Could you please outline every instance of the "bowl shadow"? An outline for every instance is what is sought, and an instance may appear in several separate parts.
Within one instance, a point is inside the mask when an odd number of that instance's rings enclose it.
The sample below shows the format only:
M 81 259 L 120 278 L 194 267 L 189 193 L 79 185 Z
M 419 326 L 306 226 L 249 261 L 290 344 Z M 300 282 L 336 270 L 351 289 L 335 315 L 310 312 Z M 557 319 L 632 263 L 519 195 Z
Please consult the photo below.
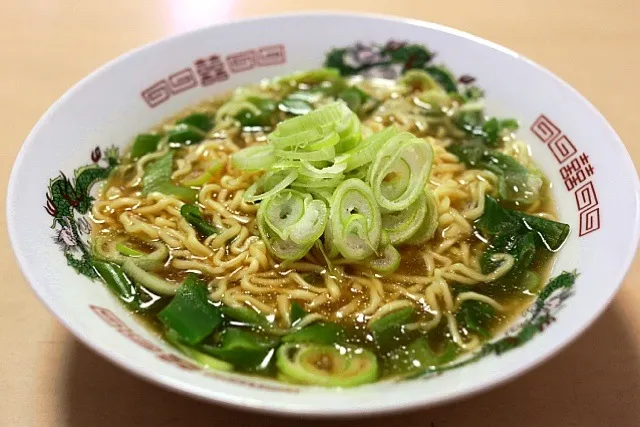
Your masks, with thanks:
M 637 404 L 640 393 L 640 349 L 636 346 L 630 328 L 626 325 L 622 310 L 615 303 L 584 335 L 553 359 L 517 380 L 472 398 L 439 407 L 371 419 L 349 420 L 330 420 L 331 426 L 369 426 L 374 423 L 388 427 L 411 426 L 438 427 L 469 426 L 567 426 L 640 425 L 640 411 Z M 285 427 L 297 423 L 295 419 L 249 413 L 201 402 L 161 388 L 133 376 L 94 353 L 74 339 L 70 339 L 65 350 L 67 372 L 56 377 L 54 390 L 61 401 L 62 417 L 70 427 L 131 425 L 142 426 L 164 426 L 187 425 L 191 427 L 221 425 Z M 306 427 L 329 424 L 326 420 L 306 420 Z

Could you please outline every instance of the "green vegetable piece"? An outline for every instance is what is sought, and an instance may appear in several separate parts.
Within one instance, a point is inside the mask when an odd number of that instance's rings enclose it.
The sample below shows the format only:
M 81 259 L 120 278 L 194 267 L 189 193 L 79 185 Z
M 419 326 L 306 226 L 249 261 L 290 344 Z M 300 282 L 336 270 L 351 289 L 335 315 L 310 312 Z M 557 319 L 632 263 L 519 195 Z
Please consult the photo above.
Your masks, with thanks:
M 275 113 L 278 107 L 278 103 L 272 100 L 255 97 L 250 97 L 246 99 L 260 110 L 259 115 L 247 109 L 240 110 L 235 117 L 243 127 L 261 127 L 273 125 L 274 112 Z
M 308 314 L 304 309 L 297 301 L 293 301 L 291 304 L 290 313 L 290 320 L 291 324 L 295 326 L 296 323 L 303 318 Z
M 307 102 L 303 100 L 287 97 L 278 106 L 281 111 L 294 115 L 303 115 L 313 111 L 313 107 Z
M 494 117 L 485 122 L 482 127 L 482 131 L 484 132 L 486 142 L 491 146 L 496 146 L 499 141 L 500 133 L 501 129 L 499 121 Z
M 522 282 L 524 288 L 533 293 L 538 292 L 542 283 L 539 275 L 535 272 L 530 270 L 526 270 L 523 275 Z
M 426 371 L 432 370 L 439 366 L 447 363 L 454 359 L 457 354 L 457 350 L 456 345 L 449 340 L 444 350 L 441 354 L 436 354 L 431 348 L 428 342 L 425 338 L 419 338 L 406 346 L 400 347 L 391 351 L 385 359 L 385 371 L 387 374 L 404 375 L 410 374 L 412 375 L 422 373 Z
M 497 200 L 490 196 L 485 196 L 485 208 L 482 216 L 477 220 L 476 225 L 482 232 L 488 235 L 512 234 L 521 228 L 522 224 L 518 217 L 512 215 L 510 210 L 504 208 L 499 204 Z
M 252 309 L 244 307 L 240 307 L 222 306 L 221 310 L 225 318 L 235 321 L 245 326 L 263 328 L 267 328 L 271 326 L 271 324 L 266 317 Z
M 173 195 L 187 202 L 196 202 L 198 192 L 194 189 L 174 185 L 171 180 L 171 175 L 173 171 L 173 151 L 168 151 L 165 155 L 147 165 L 142 180 L 142 184 L 143 194 L 146 195 L 152 192 L 159 192 L 164 194 Z
M 378 378 L 378 365 L 376 357 L 371 351 L 365 349 L 346 346 L 322 345 L 307 343 L 285 343 L 277 350 L 276 362 L 281 378 L 285 378 L 289 381 L 296 383 L 332 387 L 351 387 L 372 382 Z
M 152 134 L 139 134 L 136 138 L 133 144 L 130 155 L 133 160 L 137 159 L 141 157 L 146 154 L 156 151 L 159 143 L 162 138 L 162 135 Z
M 435 81 L 433 77 L 425 71 L 420 69 L 413 69 L 406 72 L 398 81 L 413 90 L 425 91 L 435 89 L 440 89 L 439 84 Z
M 195 186 L 198 187 L 203 186 L 209 182 L 213 177 L 217 173 L 221 170 L 223 165 L 221 161 L 217 159 L 214 159 L 209 167 L 200 175 L 192 179 L 182 181 L 182 184 L 189 187 Z
M 415 315 L 415 310 L 411 307 L 407 307 L 395 311 L 380 318 L 370 324 L 370 328 L 377 344 L 382 348 L 387 348 L 401 340 L 403 334 L 402 331 L 404 325 L 412 321 Z
M 570 232 L 570 226 L 567 224 L 549 220 L 515 211 L 514 214 L 518 216 L 527 228 L 534 231 L 539 235 L 547 249 L 554 252 L 560 249 L 566 240 Z
M 338 98 L 344 100 L 348 107 L 356 114 L 360 114 L 363 106 L 370 97 L 369 95 L 357 87 L 356 86 L 352 86 L 342 91 L 338 94 Z
M 110 290 L 114 293 L 126 304 L 132 308 L 135 309 L 139 308 L 138 294 L 135 286 L 118 265 L 108 262 L 96 260 L 92 260 L 93 267 L 106 284 Z
M 451 93 L 458 93 L 457 85 L 456 81 L 454 77 L 449 70 L 442 66 L 430 66 L 425 68 L 425 70 L 446 92 Z
M 570 231 L 569 225 L 526 214 L 521 212 L 504 208 L 491 196 L 485 195 L 485 210 L 482 216 L 478 220 L 476 224 L 480 230 L 486 234 L 491 235 L 513 234 L 517 232 L 524 234 L 529 230 L 536 232 L 544 246 L 551 251 L 557 251 L 563 245 L 567 238 Z
M 181 214 L 194 228 L 197 231 L 204 237 L 208 237 L 214 234 L 218 234 L 219 230 L 214 226 L 204 219 L 200 210 L 196 205 L 188 204 L 184 204 L 180 209 Z
M 233 371 L 233 365 L 218 359 L 216 359 L 200 351 L 181 342 L 179 336 L 175 331 L 170 329 L 165 333 L 165 337 L 169 343 L 170 343 L 187 356 L 204 366 L 210 369 L 222 371 Z
M 201 113 L 194 113 L 182 119 L 177 121 L 176 124 L 185 124 L 199 129 L 204 132 L 207 132 L 212 129 L 213 125 L 213 120 L 208 115 Z
M 195 275 L 190 275 L 178 290 L 172 301 L 159 313 L 158 317 L 167 327 L 176 331 L 181 340 L 188 344 L 193 345 L 200 343 L 203 339 L 210 335 L 221 323 L 222 317 L 219 309 L 209 303 L 207 296 L 207 291 L 206 286 L 203 282 L 199 281 Z
M 460 325 L 465 328 L 470 332 L 475 333 L 486 339 L 490 338 L 491 336 L 489 328 L 494 318 L 495 310 L 491 305 L 475 300 L 466 300 L 461 304 L 460 308 L 456 314 L 456 318 Z
M 489 149 L 482 141 L 472 141 L 458 145 L 451 145 L 447 149 L 470 167 L 489 170 L 496 174 L 499 178 L 498 191 L 501 199 L 525 203 L 532 203 L 539 198 L 543 182 L 539 174 L 526 168 L 513 158 L 498 151 Z
M 144 254 L 134 249 L 129 247 L 123 243 L 119 242 L 115 245 L 115 249 L 123 255 L 131 257 L 142 257 Z
M 336 344 L 342 341 L 344 337 L 344 329 L 340 326 L 334 323 L 326 322 L 318 322 L 284 336 L 282 339 L 283 342 L 292 343 L 310 343 L 326 345 Z
M 206 132 L 195 126 L 190 125 L 185 123 L 181 123 L 176 125 L 175 127 L 167 132 L 168 139 L 170 143 L 175 143 L 179 144 L 190 145 L 202 141 L 206 135 Z
M 225 330 L 222 335 L 219 347 L 204 345 L 202 349 L 213 356 L 233 364 L 237 369 L 252 371 L 257 371 L 265 369 L 269 364 L 272 351 L 279 343 L 278 338 L 260 335 L 237 328 L 232 327 Z

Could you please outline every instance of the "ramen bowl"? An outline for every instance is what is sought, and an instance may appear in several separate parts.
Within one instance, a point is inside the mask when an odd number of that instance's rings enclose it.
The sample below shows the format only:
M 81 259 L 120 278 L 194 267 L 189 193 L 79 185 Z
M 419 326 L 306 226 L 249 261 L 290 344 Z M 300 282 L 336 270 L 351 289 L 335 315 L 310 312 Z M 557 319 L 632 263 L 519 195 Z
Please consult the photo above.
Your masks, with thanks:
M 8 227 L 15 254 L 23 272 L 38 297 L 75 336 L 98 353 L 131 372 L 167 388 L 205 400 L 257 411 L 312 416 L 342 416 L 383 413 L 439 404 L 486 390 L 531 369 L 571 342 L 599 316 L 617 292 L 638 245 L 639 190 L 637 173 L 620 139 L 599 112 L 575 90 L 548 71 L 508 49 L 463 32 L 437 25 L 413 20 L 362 15 L 304 14 L 268 17 L 213 26 L 150 44 L 112 61 L 74 86 L 47 111 L 26 139 L 12 170 L 7 200 Z M 383 48 L 401 48 L 405 43 L 427 45 L 455 73 L 485 89 L 488 114 L 516 117 L 521 123 L 518 137 L 530 145 L 533 157 L 551 182 L 560 220 L 572 226 L 569 238 L 555 259 L 550 278 L 565 272 L 578 273 L 574 283 L 546 293 L 488 348 L 469 357 L 455 369 L 403 381 L 384 381 L 349 389 L 331 389 L 286 384 L 269 379 L 206 369 L 186 358 L 138 322 L 105 287 L 87 277 L 84 249 L 90 230 L 88 215 L 96 192 L 89 184 L 104 176 L 117 148 L 124 148 L 134 136 L 200 100 L 261 79 L 322 66 L 329 51 L 340 47 L 343 62 L 379 76 L 394 77 L 405 64 L 387 60 Z

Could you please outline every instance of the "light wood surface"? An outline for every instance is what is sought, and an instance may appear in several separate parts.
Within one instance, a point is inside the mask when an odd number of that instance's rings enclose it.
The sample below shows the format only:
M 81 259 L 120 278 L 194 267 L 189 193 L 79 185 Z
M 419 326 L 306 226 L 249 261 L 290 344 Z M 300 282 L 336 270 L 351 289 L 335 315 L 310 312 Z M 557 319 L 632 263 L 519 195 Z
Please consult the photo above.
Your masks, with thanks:
M 396 0 L 392 1 L 306 0 L 120 0 L 98 1 L 42 0 L 0 0 L 0 115 L 3 125 L 0 140 L 0 278 L 0 426 L 198 426 L 295 426 L 299 421 L 246 413 L 204 403 L 159 388 L 134 377 L 85 348 L 52 317 L 30 291 L 13 258 L 6 233 L 5 208 L 6 184 L 13 161 L 26 135 L 47 107 L 75 82 L 109 60 L 137 46 L 176 33 L 235 18 L 315 8 L 386 13 L 432 21 L 462 29 L 507 46 L 535 60 L 572 84 L 601 110 L 621 136 L 636 164 L 640 161 L 639 97 L 640 87 L 640 2 L 636 0 L 460 0 L 456 1 Z M 515 381 L 480 396 L 434 409 L 353 422 L 363 426 L 474 426 L 640 426 L 640 263 L 636 260 L 614 304 L 582 337 L 552 360 Z M 321 421 L 304 421 L 307 426 L 329 424 Z M 333 426 L 347 425 L 337 420 Z

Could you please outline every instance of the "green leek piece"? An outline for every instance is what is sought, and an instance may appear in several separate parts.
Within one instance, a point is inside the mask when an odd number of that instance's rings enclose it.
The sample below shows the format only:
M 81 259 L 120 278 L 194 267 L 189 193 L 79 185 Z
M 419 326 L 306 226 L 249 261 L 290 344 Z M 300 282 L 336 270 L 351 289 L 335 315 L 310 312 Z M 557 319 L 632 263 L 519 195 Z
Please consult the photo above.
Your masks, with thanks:
M 199 129 L 204 132 L 207 132 L 211 130 L 213 126 L 213 122 L 212 118 L 205 114 L 201 113 L 194 113 L 189 115 L 184 118 L 177 121 L 176 124 L 185 124 Z
M 352 260 L 363 260 L 373 254 L 379 245 L 381 233 L 381 221 L 380 212 L 370 188 L 363 181 L 352 178 L 341 183 L 334 192 L 329 218 L 331 225 L 331 241 L 343 257 Z
M 426 188 L 424 192 L 426 207 L 426 212 L 422 223 L 412 236 L 404 242 L 408 244 L 419 245 L 433 238 L 438 224 L 438 215 L 437 202 L 433 193 Z
M 277 338 L 253 333 L 240 328 L 230 327 L 225 330 L 222 334 L 219 347 L 215 347 L 210 345 L 204 345 L 202 349 L 213 356 L 233 364 L 238 369 L 249 371 L 257 371 L 265 369 L 269 363 L 274 348 L 278 345 L 279 341 Z
M 209 355 L 195 349 L 181 342 L 179 334 L 175 331 L 170 329 L 165 334 L 166 340 L 187 356 L 209 369 L 229 372 L 233 370 L 233 365 L 218 359 L 214 358 Z
M 399 138 L 400 135 L 388 142 L 377 155 L 369 171 L 368 180 L 376 200 L 381 207 L 390 211 L 396 211 L 407 208 L 418 199 L 421 193 L 426 186 L 430 173 L 433 160 L 433 149 L 430 143 L 420 138 Z
M 400 254 L 396 248 L 390 244 L 387 244 L 378 256 L 369 260 L 368 263 L 369 267 L 378 273 L 385 275 L 395 272 L 399 267 L 401 259 Z
M 212 180 L 213 177 L 222 169 L 223 165 L 221 161 L 217 159 L 214 159 L 210 166 L 206 170 L 205 172 L 198 176 L 192 179 L 182 181 L 182 184 L 188 187 L 199 187 L 203 186 Z
M 156 151 L 160 142 L 162 138 L 162 135 L 152 134 L 139 134 L 136 138 L 133 144 L 130 155 L 133 160 L 137 159 L 141 157 L 146 154 Z
M 145 255 L 141 252 L 129 247 L 123 243 L 119 242 L 115 245 L 115 249 L 120 253 L 125 256 L 132 257 L 141 257 Z
M 167 133 L 168 141 L 171 143 L 175 143 L 185 145 L 190 145 L 201 141 L 206 137 L 206 132 L 199 128 L 185 123 L 181 123 L 176 125 L 171 129 Z
M 455 344 L 448 340 L 446 347 L 441 353 L 437 354 L 430 347 L 428 341 L 424 338 L 418 338 L 407 346 L 402 346 L 389 352 L 385 362 L 385 373 L 399 375 L 414 375 L 432 370 L 453 360 L 457 354 L 457 348 Z
M 118 265 L 111 263 L 93 259 L 92 264 L 97 273 L 107 285 L 109 289 L 119 297 L 122 301 L 133 309 L 139 308 L 138 294 L 135 286 Z
M 170 296 L 175 295 L 180 285 L 165 280 L 152 273 L 150 273 L 141 268 L 134 260 L 128 259 L 122 265 L 122 270 L 139 286 L 143 286 L 159 295 Z
M 446 92 L 451 93 L 456 93 L 458 92 L 456 80 L 450 71 L 443 66 L 430 66 L 425 68 L 425 70 Z
M 219 234 L 219 230 L 214 226 L 204 219 L 200 210 L 196 205 L 188 204 L 184 204 L 180 210 L 181 214 L 193 227 L 197 231 L 204 237 L 208 237 L 214 234 Z
M 297 98 L 287 97 L 280 102 L 279 107 L 280 111 L 291 114 L 296 116 L 301 115 L 307 114 L 313 110 L 312 105 L 305 101 Z
M 208 336 L 220 325 L 222 318 L 219 308 L 212 305 L 208 302 L 206 285 L 197 279 L 196 275 L 189 275 L 177 291 L 171 302 L 159 313 L 158 318 L 170 329 L 174 330 L 178 335 L 180 340 L 190 345 L 194 345 L 199 343 Z
M 394 126 L 390 126 L 377 133 L 372 135 L 350 150 L 343 155 L 347 165 L 346 172 L 351 171 L 369 163 L 375 159 L 377 154 L 380 150 L 389 140 L 397 135 L 399 130 Z
M 166 245 L 162 242 L 146 242 L 154 248 L 153 252 L 148 254 L 144 254 L 139 251 L 135 251 L 127 246 L 122 241 L 114 244 L 105 240 L 103 236 L 97 236 L 93 242 L 93 254 L 96 259 L 107 261 L 120 265 L 129 260 L 133 262 L 141 268 L 145 270 L 149 270 L 159 267 L 166 261 L 169 256 L 169 251 Z M 102 249 L 105 245 L 105 243 L 109 244 L 109 250 L 106 252 Z M 121 250 L 117 250 L 120 244 Z M 129 252 L 126 254 L 122 252 Z M 121 249 L 126 248 L 126 250 Z
M 247 189 L 243 196 L 245 200 L 253 202 L 267 198 L 278 193 L 283 190 L 294 182 L 298 176 L 298 171 L 293 171 L 272 174 L 270 172 L 264 175 Z M 257 194 L 258 189 L 262 189 L 263 191 Z M 275 184 L 271 185 L 270 184 L 275 182 Z
M 329 345 L 336 344 L 343 340 L 345 331 L 342 327 L 334 323 L 324 322 L 317 322 L 284 336 L 281 341 L 288 343 L 311 343 L 323 345 Z
M 281 374 L 296 383 L 329 387 L 351 387 L 373 382 L 378 378 L 378 365 L 376 357 L 373 353 L 366 349 L 342 346 L 340 347 L 307 343 L 285 343 L 277 350 L 276 364 Z
M 419 69 L 410 69 L 399 79 L 399 83 L 404 85 L 414 90 L 417 90 L 421 92 L 428 91 L 434 89 L 438 89 L 442 90 L 439 84 L 430 74 L 423 70 Z
M 389 348 L 399 341 L 404 336 L 402 329 L 404 325 L 412 321 L 415 316 L 415 310 L 411 307 L 405 307 L 390 313 L 371 323 L 370 328 L 378 346 L 382 348 Z
M 266 329 L 272 325 L 265 316 L 252 309 L 245 307 L 240 307 L 222 306 L 221 311 L 226 319 L 236 322 L 243 326 Z
M 231 156 L 232 162 L 232 166 L 235 168 L 246 171 L 254 171 L 267 169 L 274 163 L 275 159 L 274 148 L 270 145 L 253 145 L 255 146 L 248 147 L 235 153 Z
M 306 194 L 293 190 L 284 190 L 264 200 L 260 205 L 260 220 L 264 220 L 269 229 L 275 232 L 279 238 L 285 240 L 290 239 L 295 243 L 299 245 L 313 244 L 323 234 L 328 217 L 328 211 L 325 203 L 320 200 L 314 200 L 311 195 Z
M 427 212 L 427 202 L 425 192 L 421 192 L 416 200 L 407 208 L 402 210 L 383 213 L 381 218 L 382 222 L 382 226 L 390 239 L 390 243 L 394 245 L 404 243 L 417 233 L 418 230 L 423 223 Z
M 142 187 L 144 196 L 154 192 L 158 192 L 169 195 L 172 195 L 186 202 L 194 203 L 196 199 L 198 192 L 193 189 L 174 185 L 171 180 L 171 176 L 173 171 L 173 151 L 169 151 L 161 157 L 147 165 L 142 180 Z
M 304 309 L 297 301 L 293 301 L 291 304 L 290 313 L 290 321 L 293 327 L 296 324 L 308 314 Z
M 254 97 L 248 97 L 246 101 L 247 102 L 254 106 L 254 108 L 242 108 L 235 116 L 235 117 L 243 127 L 267 127 L 272 125 L 274 118 L 274 114 L 277 110 L 278 103 L 269 99 Z

